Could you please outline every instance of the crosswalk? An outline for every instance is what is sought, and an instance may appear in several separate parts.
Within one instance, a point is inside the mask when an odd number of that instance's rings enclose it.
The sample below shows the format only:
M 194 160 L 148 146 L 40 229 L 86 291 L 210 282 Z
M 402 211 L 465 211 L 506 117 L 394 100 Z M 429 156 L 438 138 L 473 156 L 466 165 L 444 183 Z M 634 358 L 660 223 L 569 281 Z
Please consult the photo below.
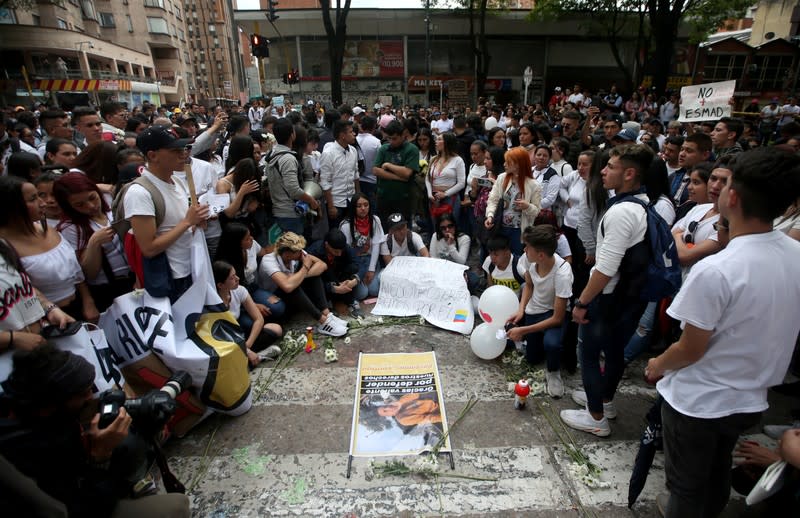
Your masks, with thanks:
M 413 335 L 401 326 L 385 326 L 353 333 L 349 346 L 338 340 L 339 363 L 325 364 L 322 351 L 302 355 L 273 378 L 268 388 L 258 386 L 269 376 L 270 363 L 256 369 L 250 375 L 260 396 L 247 414 L 236 418 L 212 416 L 185 437 L 168 444 L 167 451 L 174 473 L 189 487 L 195 516 L 222 517 L 277 516 L 342 517 L 407 516 L 635 516 L 627 510 L 628 483 L 646 413 L 656 392 L 639 380 L 624 381 L 617 402 L 620 416 L 612 425 L 612 436 L 604 440 L 576 431 L 571 435 L 591 462 L 601 467 L 602 488 L 589 488 L 570 467 L 570 459 L 560 438 L 541 411 L 542 404 L 556 415 L 561 408 L 576 408 L 569 398 L 556 401 L 540 396 L 523 411 L 515 410 L 501 363 L 481 361 L 471 353 L 467 338 L 430 327 L 415 326 Z M 448 418 L 451 424 L 473 393 L 480 400 L 451 432 L 455 470 L 442 458 L 438 468 L 442 476 L 431 478 L 416 476 L 377 476 L 372 464 L 386 459 L 353 459 L 351 478 L 346 476 L 358 352 L 405 352 L 436 350 Z M 654 505 L 655 496 L 664 489 L 663 456 L 657 455 L 649 480 L 634 509 L 636 516 L 657 516 Z M 581 386 L 578 376 L 564 376 L 567 390 Z M 455 479 L 451 475 L 462 475 L 489 480 Z M 417 460 L 413 457 L 401 457 L 409 466 Z

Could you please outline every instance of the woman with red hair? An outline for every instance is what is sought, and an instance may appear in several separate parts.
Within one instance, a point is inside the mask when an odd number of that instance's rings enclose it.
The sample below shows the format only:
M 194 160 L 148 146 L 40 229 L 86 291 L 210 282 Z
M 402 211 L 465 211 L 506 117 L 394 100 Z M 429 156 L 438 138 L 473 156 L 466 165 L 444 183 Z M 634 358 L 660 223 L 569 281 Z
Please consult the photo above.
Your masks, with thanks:
M 534 224 L 534 221 L 540 210 L 542 188 L 533 178 L 530 157 L 527 150 L 522 147 L 515 147 L 505 153 L 505 172 L 499 176 L 490 193 L 487 204 L 485 224 L 486 228 L 502 234 L 508 237 L 513 254 L 520 256 L 523 252 L 521 237 L 521 230 Z
M 62 210 L 62 220 L 57 227 L 63 236 L 75 250 L 91 294 L 99 311 L 105 311 L 113 302 L 116 297 L 133 290 L 133 280 L 120 239 L 111 224 L 112 216 L 110 208 L 97 184 L 86 175 L 76 172 L 70 172 L 57 179 L 53 186 L 53 194 Z

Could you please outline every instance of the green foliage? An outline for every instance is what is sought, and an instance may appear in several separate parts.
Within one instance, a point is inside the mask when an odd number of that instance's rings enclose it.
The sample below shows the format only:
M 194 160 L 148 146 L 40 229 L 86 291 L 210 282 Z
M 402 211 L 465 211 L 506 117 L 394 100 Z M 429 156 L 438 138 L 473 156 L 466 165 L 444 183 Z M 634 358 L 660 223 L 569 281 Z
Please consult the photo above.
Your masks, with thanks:
M 700 1 L 687 1 L 687 8 L 683 11 L 684 22 L 688 24 L 690 31 L 690 42 L 697 43 L 703 41 L 708 35 L 719 30 L 725 20 L 742 18 L 748 8 L 754 4 L 753 0 L 702 0 Z

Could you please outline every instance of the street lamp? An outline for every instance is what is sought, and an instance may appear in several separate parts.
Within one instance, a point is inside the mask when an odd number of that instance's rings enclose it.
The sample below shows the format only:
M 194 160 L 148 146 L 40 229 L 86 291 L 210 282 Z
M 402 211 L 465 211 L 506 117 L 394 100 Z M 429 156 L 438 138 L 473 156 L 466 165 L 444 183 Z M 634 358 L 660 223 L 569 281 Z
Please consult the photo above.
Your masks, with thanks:
M 524 71 L 523 76 L 525 90 L 524 93 L 524 101 L 523 106 L 527 107 L 528 89 L 532 81 L 533 75 L 533 71 L 531 67 L 527 66 Z

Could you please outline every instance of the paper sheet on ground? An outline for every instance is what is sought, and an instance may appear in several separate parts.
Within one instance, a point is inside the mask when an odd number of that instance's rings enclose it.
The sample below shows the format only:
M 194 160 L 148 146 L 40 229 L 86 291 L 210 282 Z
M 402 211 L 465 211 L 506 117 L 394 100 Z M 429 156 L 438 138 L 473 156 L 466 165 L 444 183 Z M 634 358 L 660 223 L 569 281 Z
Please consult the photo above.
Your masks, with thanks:
M 467 266 L 440 259 L 406 256 L 393 258 L 389 265 L 381 274 L 381 285 L 377 303 L 371 313 L 377 315 L 406 316 L 420 315 L 435 326 L 465 334 L 472 333 L 474 314 L 464 275 Z

